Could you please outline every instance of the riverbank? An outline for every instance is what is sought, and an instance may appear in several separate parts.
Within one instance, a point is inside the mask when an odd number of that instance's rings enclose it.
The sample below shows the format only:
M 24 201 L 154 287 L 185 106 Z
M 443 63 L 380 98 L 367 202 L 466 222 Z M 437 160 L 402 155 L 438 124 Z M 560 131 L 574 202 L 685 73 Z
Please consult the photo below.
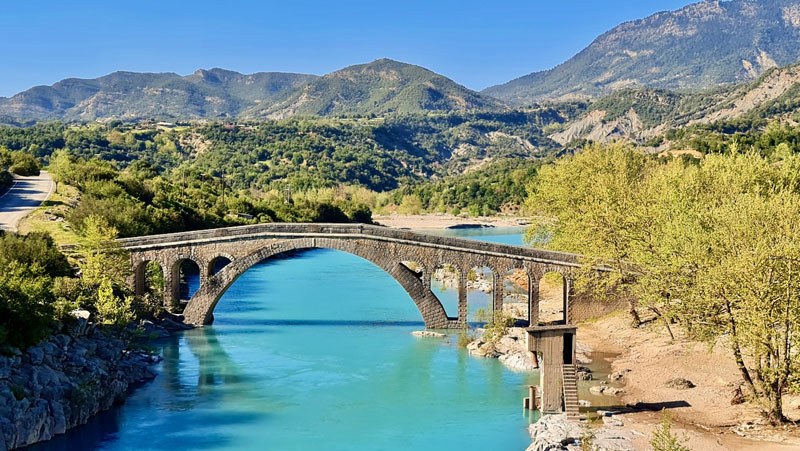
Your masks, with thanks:
M 718 345 L 710 352 L 705 344 L 692 341 L 678 331 L 674 341 L 661 329 L 663 325 L 655 323 L 638 328 L 631 327 L 627 316 L 621 313 L 582 324 L 578 327 L 578 342 L 588 346 L 596 353 L 615 355 L 611 362 L 611 378 L 622 384 L 622 393 L 610 402 L 619 406 L 602 409 L 609 412 L 605 425 L 619 431 L 631 434 L 631 444 L 634 449 L 647 449 L 652 432 L 661 420 L 661 409 L 666 410 L 673 419 L 673 432 L 686 438 L 688 447 L 694 451 L 739 450 L 787 450 L 800 448 L 800 433 L 796 426 L 772 427 L 763 422 L 758 407 L 741 399 L 739 373 L 724 344 Z M 800 397 L 790 396 L 785 402 L 785 414 L 793 420 L 800 419 Z
M 50 439 L 70 429 L 84 424 L 96 414 L 124 401 L 130 389 L 157 376 L 153 367 L 161 358 L 143 351 L 131 349 L 127 341 L 82 319 L 77 319 L 75 324 L 62 330 L 41 343 L 24 351 L 11 348 L 9 356 L 0 356 L 0 447 L 0 451 L 15 449 Z
M 472 227 L 477 228 L 483 227 L 487 228 L 516 227 L 521 227 L 530 225 L 529 219 L 524 217 L 508 216 L 470 217 L 456 216 L 448 214 L 436 214 L 408 215 L 392 214 L 390 215 L 379 215 L 373 216 L 373 221 L 381 225 L 394 228 L 420 230 L 430 230 L 465 227 L 466 228 Z

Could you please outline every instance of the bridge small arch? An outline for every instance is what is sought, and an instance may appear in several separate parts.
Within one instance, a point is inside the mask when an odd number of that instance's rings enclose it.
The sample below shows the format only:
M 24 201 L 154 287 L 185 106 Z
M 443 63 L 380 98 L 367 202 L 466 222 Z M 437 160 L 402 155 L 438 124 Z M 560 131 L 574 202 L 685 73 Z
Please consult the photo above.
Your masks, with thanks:
M 495 272 L 487 263 L 480 263 L 469 268 L 466 273 L 466 282 L 467 292 L 466 296 L 467 312 L 467 321 L 485 322 L 493 319 L 495 282 Z
M 541 324 L 567 324 L 569 279 L 564 274 L 559 271 L 552 270 L 544 273 L 539 280 L 538 287 L 539 293 L 539 301 L 538 322 Z
M 138 296 L 143 296 L 148 293 L 163 297 L 164 295 L 166 284 L 164 267 L 159 261 L 153 260 L 141 260 L 134 265 L 133 278 L 133 282 L 134 293 Z
M 446 263 L 440 263 L 434 267 L 430 279 L 430 290 L 437 298 L 444 308 L 448 318 L 455 319 L 459 319 L 459 284 L 460 272 L 454 265 Z
M 203 283 L 204 275 L 201 271 L 202 265 L 189 256 L 183 255 L 179 255 L 172 263 L 170 267 L 167 290 L 171 301 L 175 304 L 174 307 L 178 308 L 182 301 L 187 301 L 199 290 Z
M 517 323 L 529 323 L 530 319 L 529 315 L 530 309 L 530 279 L 526 270 L 522 268 L 513 268 L 505 271 L 502 275 L 502 305 L 505 313 L 511 317 Z
M 235 259 L 233 257 L 227 254 L 219 254 L 209 260 L 205 273 L 206 277 L 212 276 L 216 274 Z

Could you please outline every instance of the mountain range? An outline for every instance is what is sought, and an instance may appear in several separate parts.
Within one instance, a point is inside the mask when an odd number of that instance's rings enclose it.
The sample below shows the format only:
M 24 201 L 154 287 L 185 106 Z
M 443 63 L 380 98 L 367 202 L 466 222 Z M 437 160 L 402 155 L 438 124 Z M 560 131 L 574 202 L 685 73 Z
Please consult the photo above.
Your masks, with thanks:
M 694 3 L 676 11 L 661 12 L 642 19 L 620 24 L 602 35 L 576 55 L 553 69 L 533 73 L 500 85 L 485 89 L 483 93 L 516 105 L 524 105 L 541 100 L 568 100 L 592 98 L 625 88 L 640 87 L 671 89 L 703 89 L 730 83 L 752 80 L 769 68 L 795 63 L 800 57 L 800 0 L 733 0 Z
M 266 72 L 247 74 L 221 69 L 199 70 L 192 74 L 116 72 L 94 79 L 69 78 L 49 86 L 37 86 L 7 98 L 0 97 L 0 122 L 19 123 L 23 120 L 61 120 L 70 121 L 159 119 L 180 120 L 208 118 L 273 119 L 301 115 L 327 116 L 348 114 L 379 115 L 390 113 L 498 111 L 531 106 L 541 102 L 586 101 L 603 104 L 619 100 L 665 96 L 669 102 L 698 102 L 699 96 L 687 92 L 735 85 L 757 79 L 770 69 L 795 63 L 800 57 L 800 0 L 732 0 L 694 3 L 676 11 L 661 12 L 639 20 L 624 23 L 599 36 L 589 46 L 559 66 L 477 92 L 422 67 L 386 59 L 347 67 L 323 76 L 305 74 Z M 596 100 L 610 94 L 613 100 Z
M 351 66 L 320 77 L 315 75 L 267 72 L 248 75 L 222 69 L 199 70 L 187 77 L 172 73 L 149 73 L 117 72 L 95 79 L 67 79 L 50 86 L 37 86 L 6 99 L 0 97 L 0 116 L 49 120 L 83 121 L 109 118 L 127 120 L 146 119 L 251 118 L 281 118 L 296 115 L 325 115 L 431 111 L 458 111 L 505 108 L 502 102 L 468 89 L 445 77 L 418 66 L 381 58 L 368 64 Z

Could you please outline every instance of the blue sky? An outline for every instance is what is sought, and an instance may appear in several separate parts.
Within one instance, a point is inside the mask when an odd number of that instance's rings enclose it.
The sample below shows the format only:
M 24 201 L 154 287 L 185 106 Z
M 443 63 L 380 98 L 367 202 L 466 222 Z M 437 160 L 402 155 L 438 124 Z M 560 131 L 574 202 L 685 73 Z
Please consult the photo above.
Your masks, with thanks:
M 386 57 L 427 67 L 473 89 L 480 89 L 536 71 L 553 67 L 588 45 L 596 36 L 619 23 L 689 4 L 684 0 L 550 0 L 370 1 L 295 0 L 281 1 L 209 1 L 175 2 L 167 1 L 9 1 L 0 7 L 0 96 L 8 96 L 35 85 L 50 84 L 67 77 L 93 78 L 117 70 L 190 73 L 199 68 L 221 67 L 247 73 L 259 71 L 280 71 L 322 74 L 350 65 Z

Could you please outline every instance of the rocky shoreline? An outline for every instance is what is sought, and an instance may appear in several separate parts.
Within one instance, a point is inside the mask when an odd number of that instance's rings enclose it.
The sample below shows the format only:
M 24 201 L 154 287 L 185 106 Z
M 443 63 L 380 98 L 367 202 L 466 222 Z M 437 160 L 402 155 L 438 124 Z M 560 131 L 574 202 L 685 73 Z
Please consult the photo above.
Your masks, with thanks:
M 86 422 L 96 414 L 124 401 L 128 391 L 138 384 L 154 379 L 157 374 L 153 367 L 161 358 L 144 351 L 130 349 L 129 343 L 116 333 L 112 333 L 82 319 L 78 319 L 72 327 L 62 327 L 60 332 L 23 352 L 13 348 L 8 356 L 0 356 L 0 447 L 0 451 L 15 449 L 50 439 Z M 164 335 L 167 331 L 151 323 L 145 329 L 146 334 Z

